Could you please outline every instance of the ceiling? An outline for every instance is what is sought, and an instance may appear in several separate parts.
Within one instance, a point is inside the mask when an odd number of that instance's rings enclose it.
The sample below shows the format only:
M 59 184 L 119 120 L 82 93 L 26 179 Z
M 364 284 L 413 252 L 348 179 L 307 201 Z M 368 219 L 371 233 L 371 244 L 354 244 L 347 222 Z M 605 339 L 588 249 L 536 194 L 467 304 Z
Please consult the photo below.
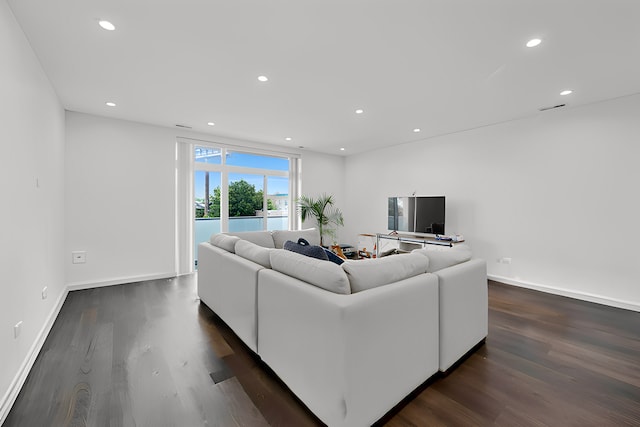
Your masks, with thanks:
M 65 109 L 169 127 L 183 125 L 213 135 L 345 155 L 539 114 L 541 108 L 565 103 L 568 108 L 640 92 L 640 1 L 630 0 L 124 0 L 7 0 L 28 38 Z M 115 24 L 116 31 L 106 31 L 97 24 L 102 18 Z M 537 48 L 527 48 L 524 44 L 533 37 L 543 40 Z M 269 77 L 268 83 L 256 80 L 260 74 Z M 558 94 L 567 88 L 574 91 L 568 96 Z M 104 105 L 108 101 L 118 104 L 114 108 Z

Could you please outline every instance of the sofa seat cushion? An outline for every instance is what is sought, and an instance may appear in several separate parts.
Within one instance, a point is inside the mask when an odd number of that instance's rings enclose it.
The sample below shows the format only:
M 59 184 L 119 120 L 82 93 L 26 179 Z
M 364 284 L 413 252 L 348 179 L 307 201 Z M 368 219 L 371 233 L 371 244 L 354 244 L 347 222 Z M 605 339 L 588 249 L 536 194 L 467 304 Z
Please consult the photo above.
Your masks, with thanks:
M 346 273 L 350 283 L 352 293 L 354 293 L 403 280 L 426 272 L 430 261 L 424 256 L 416 254 L 403 254 L 388 257 L 369 260 L 348 261 L 342 264 L 342 268 Z
M 273 239 L 275 248 L 279 249 L 283 249 L 285 241 L 290 241 L 297 242 L 300 237 L 306 240 L 312 245 L 320 245 L 320 238 L 319 231 L 313 227 L 309 229 L 301 230 L 273 230 L 272 235 Z
M 239 256 L 256 263 L 266 268 L 271 268 L 270 255 L 271 248 L 264 247 L 247 240 L 240 239 L 235 246 L 235 253 Z
M 272 235 L 270 231 L 249 231 L 245 232 L 230 232 L 225 234 L 232 236 L 236 236 L 244 240 L 248 241 L 265 248 L 275 248 L 274 243 Z
M 240 239 L 240 237 L 227 235 L 227 234 L 220 233 L 218 234 L 213 234 L 209 242 L 213 245 L 220 248 L 232 253 L 235 253 L 235 245 Z
M 270 260 L 272 269 L 329 291 L 340 294 L 351 294 L 351 289 L 347 276 L 341 267 L 334 263 L 310 257 L 289 251 L 276 249 L 270 252 Z
M 426 248 L 412 251 L 412 253 L 421 254 L 429 259 L 429 265 L 427 271 L 428 272 L 432 273 L 470 260 L 472 255 L 470 248 L 466 245 L 457 245 L 452 248 L 443 250 L 430 250 Z

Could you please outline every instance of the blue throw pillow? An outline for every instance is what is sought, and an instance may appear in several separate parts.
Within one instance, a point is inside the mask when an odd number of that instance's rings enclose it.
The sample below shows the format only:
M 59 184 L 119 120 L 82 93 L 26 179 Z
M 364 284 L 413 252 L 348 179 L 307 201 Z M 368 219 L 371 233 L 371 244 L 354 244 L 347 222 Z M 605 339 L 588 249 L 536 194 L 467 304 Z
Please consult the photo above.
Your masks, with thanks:
M 324 249 L 320 246 L 310 245 L 308 241 L 302 238 L 299 238 L 297 243 L 290 241 L 286 241 L 284 244 L 283 249 L 298 253 L 307 256 L 323 260 L 329 260 L 329 259 Z
M 325 251 L 329 261 L 333 262 L 339 265 L 341 265 L 344 261 L 345 260 L 341 258 L 332 251 L 328 249 L 324 248 L 323 248 Z

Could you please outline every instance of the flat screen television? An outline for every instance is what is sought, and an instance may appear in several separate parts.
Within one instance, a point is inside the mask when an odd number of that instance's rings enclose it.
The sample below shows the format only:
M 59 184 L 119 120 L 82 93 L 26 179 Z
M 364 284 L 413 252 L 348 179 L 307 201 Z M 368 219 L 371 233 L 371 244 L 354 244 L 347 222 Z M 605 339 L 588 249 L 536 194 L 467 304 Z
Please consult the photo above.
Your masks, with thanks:
M 445 196 L 407 196 L 405 197 L 389 197 L 388 202 L 388 229 L 394 231 L 409 232 L 445 235 Z

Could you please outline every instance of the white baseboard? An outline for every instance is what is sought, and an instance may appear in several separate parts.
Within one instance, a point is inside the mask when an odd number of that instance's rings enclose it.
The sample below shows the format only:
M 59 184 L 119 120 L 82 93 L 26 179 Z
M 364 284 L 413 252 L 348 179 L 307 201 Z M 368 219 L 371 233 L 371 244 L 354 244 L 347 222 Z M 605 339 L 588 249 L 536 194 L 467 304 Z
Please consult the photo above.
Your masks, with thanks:
M 576 299 L 624 309 L 633 311 L 640 312 L 640 304 L 615 299 L 599 295 L 581 292 L 538 284 L 526 281 L 518 280 L 496 275 L 488 275 L 488 279 L 511 285 L 530 289 L 552 294 L 568 297 Z
M 0 425 L 3 424 L 11 409 L 41 349 L 70 291 L 95 288 L 151 280 L 165 279 L 169 278 L 176 277 L 176 272 L 169 272 L 160 274 L 118 278 L 104 281 L 94 282 L 79 282 L 67 284 L 61 294 L 34 342 L 20 368 L 7 391 L 0 402 Z
M 0 425 L 3 424 L 21 389 L 24 384 L 35 361 L 65 301 L 69 291 L 66 287 L 56 302 L 30 349 L 25 359 L 21 365 L 8 390 L 3 397 L 0 403 Z
M 87 289 L 131 283 L 153 280 L 165 279 L 178 276 L 176 272 L 167 272 L 153 275 L 145 275 L 125 277 L 116 278 L 102 281 L 80 282 L 67 283 L 67 290 L 70 291 Z

